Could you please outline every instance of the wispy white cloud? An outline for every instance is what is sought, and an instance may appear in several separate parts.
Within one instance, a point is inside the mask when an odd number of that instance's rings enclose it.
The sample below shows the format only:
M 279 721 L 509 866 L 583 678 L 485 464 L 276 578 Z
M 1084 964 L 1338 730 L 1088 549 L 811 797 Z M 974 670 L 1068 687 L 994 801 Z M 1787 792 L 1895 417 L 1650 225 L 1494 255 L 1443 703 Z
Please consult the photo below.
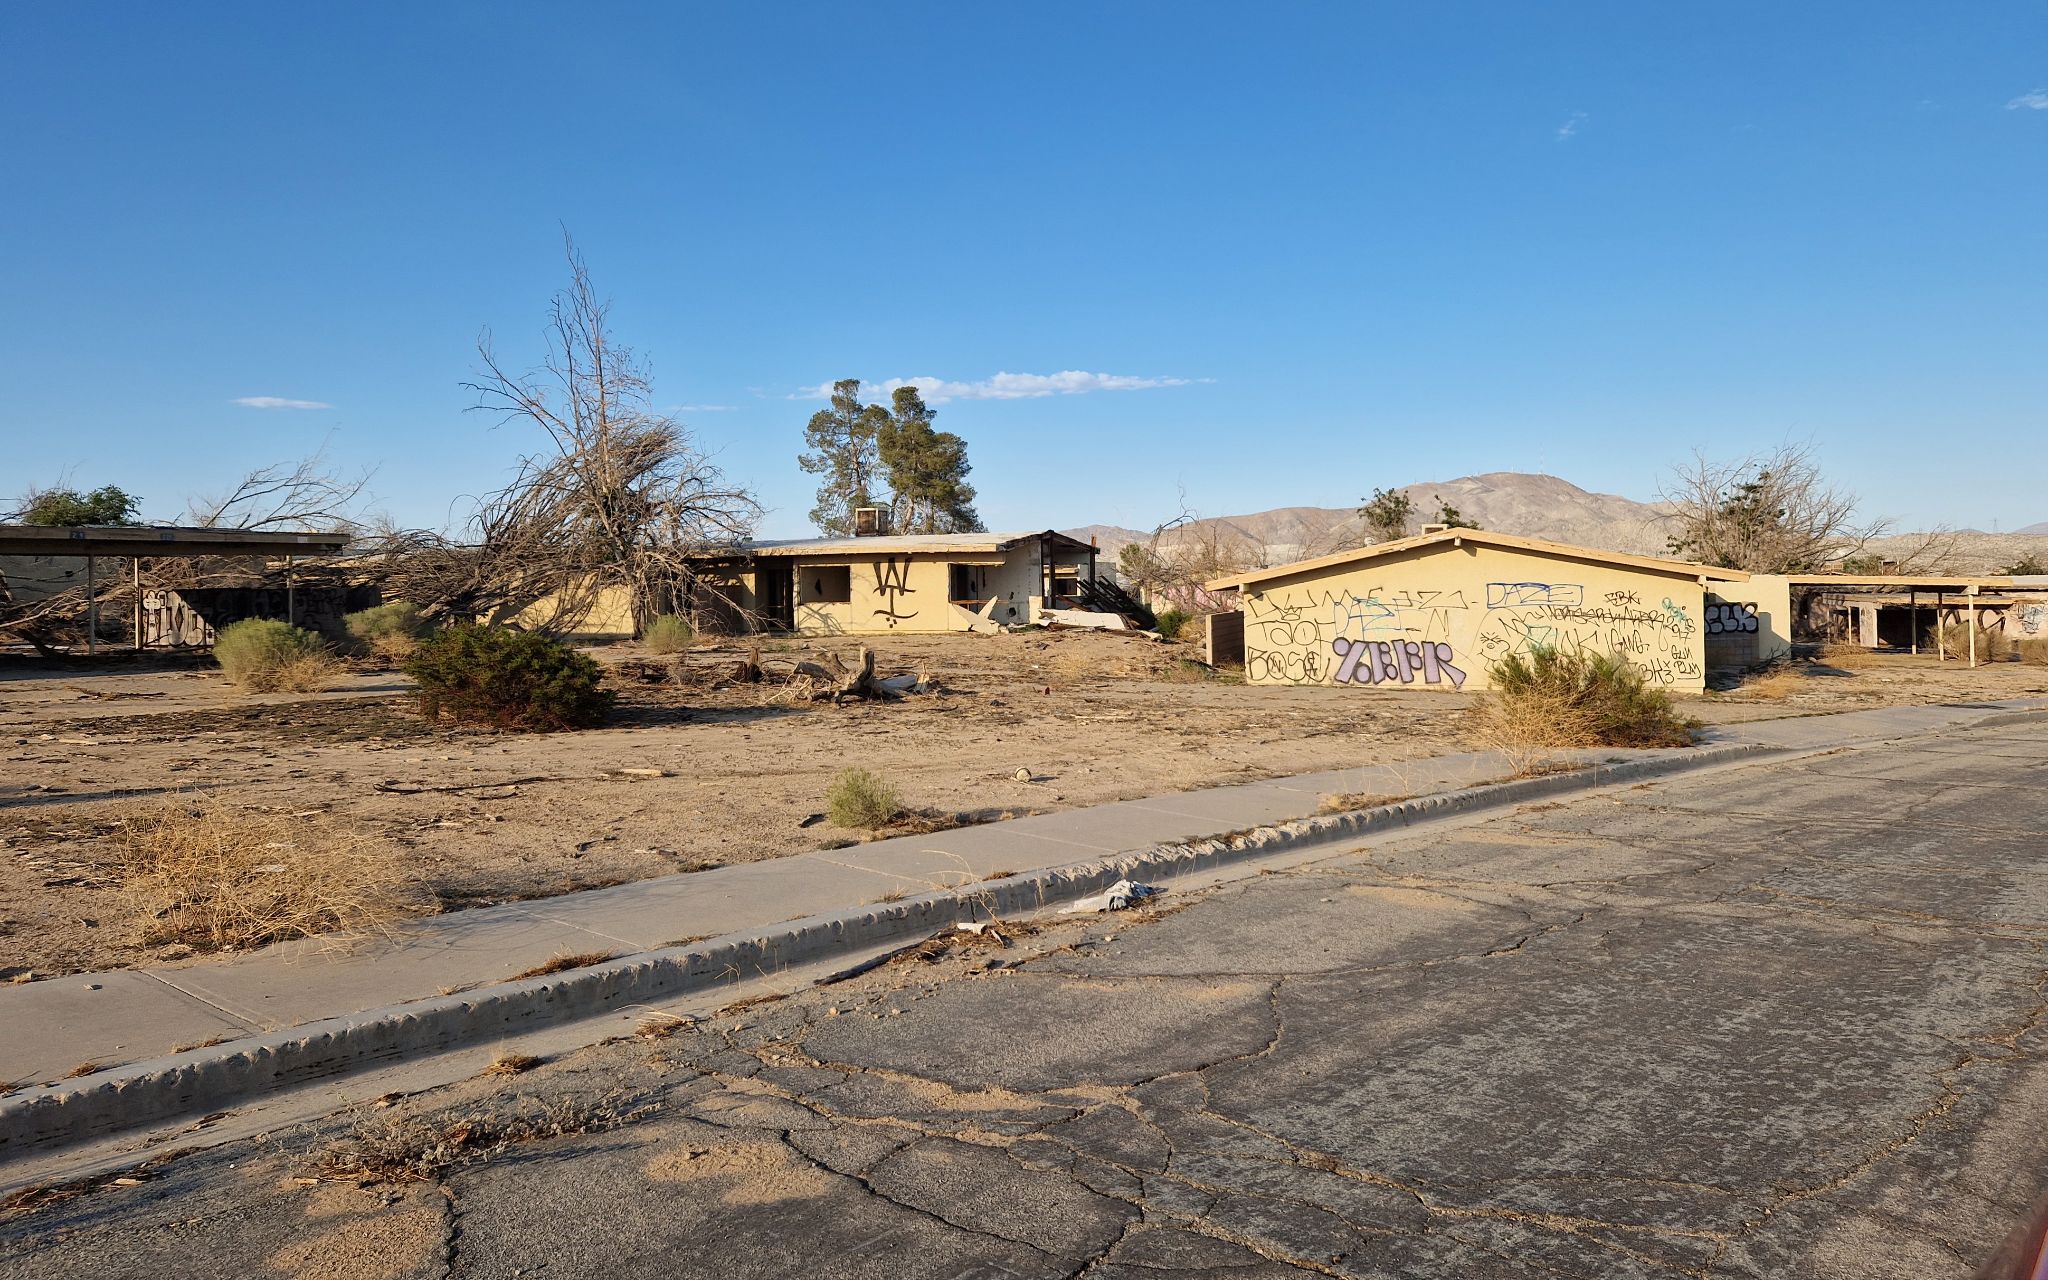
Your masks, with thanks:
M 1576 135 L 1582 123 L 1588 119 L 1588 114 L 1583 111 L 1574 111 L 1554 132 L 1555 139 L 1560 142 L 1567 141 Z
M 232 402 L 241 406 L 258 409 L 280 410 L 320 410 L 333 409 L 333 405 L 324 402 L 269 396 L 238 397 Z
M 733 405 L 710 404 L 687 404 L 670 406 L 663 412 L 678 413 L 699 413 L 735 411 L 740 407 Z
M 1000 373 L 977 381 L 954 381 L 928 376 L 888 379 L 872 384 L 872 393 L 885 397 L 901 386 L 915 386 L 928 404 L 940 404 L 958 400 L 1007 400 L 1083 394 L 1102 391 L 1129 391 L 1186 386 L 1210 382 L 1214 379 L 1120 375 L 1072 370 L 1049 374 Z M 808 400 L 829 398 L 833 384 L 827 382 L 792 393 L 790 399 Z
M 2034 110 L 2048 110 L 2048 89 L 2037 88 L 2036 90 L 2017 96 L 2005 104 L 2007 110 L 2029 109 Z

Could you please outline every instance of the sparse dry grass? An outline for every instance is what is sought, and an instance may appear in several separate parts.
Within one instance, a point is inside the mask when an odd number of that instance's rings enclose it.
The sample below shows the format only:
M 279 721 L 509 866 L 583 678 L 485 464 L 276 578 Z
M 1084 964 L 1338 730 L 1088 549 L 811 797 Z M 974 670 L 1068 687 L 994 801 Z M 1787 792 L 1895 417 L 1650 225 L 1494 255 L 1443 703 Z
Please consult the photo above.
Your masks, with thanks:
M 1804 690 L 1807 686 L 1807 676 L 1791 666 L 1777 666 L 1769 671 L 1744 680 L 1735 692 L 1746 697 L 1770 700 L 1780 700 Z
M 541 977 L 603 963 L 616 958 L 615 953 L 569 953 L 559 954 L 540 964 L 510 976 L 503 981 L 511 982 Z
M 1845 670 L 1867 669 L 1877 664 L 1878 656 L 1874 651 L 1854 642 L 1844 641 L 1831 641 L 1822 648 L 1821 660 L 1830 666 Z
M 1971 650 L 1971 632 L 1967 623 L 1944 623 L 1938 630 L 1938 637 L 1932 635 L 1923 644 L 1923 651 L 1933 647 L 1937 638 L 1948 658 L 1968 660 Z M 1975 634 L 1975 650 L 1979 662 L 2000 661 L 2009 655 L 2012 647 L 2003 634 L 1980 626 Z
M 274 691 L 306 693 L 323 691 L 331 687 L 343 668 L 343 664 L 329 653 L 306 653 L 281 662 L 271 675 L 269 689 Z
M 229 1037 L 225 1035 L 219 1035 L 203 1040 L 175 1045 L 170 1051 L 172 1054 L 194 1051 L 204 1048 L 213 1047 L 227 1042 Z
M 1400 802 L 1413 797 L 1407 794 L 1398 795 L 1371 793 L 1340 793 L 1323 796 L 1318 811 L 1322 814 L 1332 814 L 1379 807 Z
M 454 1114 L 359 1120 L 347 1135 L 315 1154 L 310 1172 L 323 1180 L 369 1185 L 430 1181 L 460 1167 L 485 1161 L 517 1144 L 570 1135 L 601 1132 L 629 1123 L 657 1108 L 654 1104 L 621 1111 L 616 1094 L 600 1098 L 553 1100 L 523 1097 L 504 1109 L 480 1109 Z
M 482 1074 L 493 1076 L 508 1076 L 520 1074 L 533 1070 L 543 1064 L 543 1058 L 528 1054 L 507 1053 L 498 1055 Z
M 297 817 L 240 809 L 206 797 L 183 797 L 127 818 L 112 838 L 125 863 L 124 889 L 140 920 L 144 944 L 183 943 L 201 951 L 241 948 L 340 931 L 383 931 L 400 918 L 432 912 L 437 903 L 399 854 L 388 845 L 321 818 Z
M 657 1012 L 648 1015 L 637 1024 L 634 1034 L 639 1038 L 649 1040 L 666 1039 L 695 1024 L 696 1019 L 684 1016 Z

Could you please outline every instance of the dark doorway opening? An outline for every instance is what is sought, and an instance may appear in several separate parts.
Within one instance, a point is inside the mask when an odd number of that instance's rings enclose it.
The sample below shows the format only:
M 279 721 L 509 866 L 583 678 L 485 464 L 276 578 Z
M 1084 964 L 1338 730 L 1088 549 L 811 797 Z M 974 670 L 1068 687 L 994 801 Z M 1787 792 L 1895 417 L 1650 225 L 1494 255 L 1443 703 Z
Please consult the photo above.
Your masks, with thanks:
M 763 564 L 759 570 L 759 584 L 758 595 L 764 620 L 769 627 L 784 630 L 794 630 L 794 578 L 792 568 L 789 564 Z

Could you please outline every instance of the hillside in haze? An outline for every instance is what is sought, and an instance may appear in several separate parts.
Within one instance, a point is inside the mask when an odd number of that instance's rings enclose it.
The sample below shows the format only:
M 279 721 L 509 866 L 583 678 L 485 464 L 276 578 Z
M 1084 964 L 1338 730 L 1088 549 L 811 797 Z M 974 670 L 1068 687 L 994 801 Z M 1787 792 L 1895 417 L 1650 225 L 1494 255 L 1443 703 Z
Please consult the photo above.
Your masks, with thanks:
M 1440 501 L 1449 503 L 1465 518 L 1489 530 L 1638 554 L 1669 555 L 1663 505 L 1588 491 L 1554 476 L 1496 471 L 1442 482 L 1424 482 L 1401 487 L 1413 505 L 1415 527 L 1434 518 Z M 1161 540 L 1168 545 L 1214 539 L 1222 546 L 1252 550 L 1267 564 L 1279 564 L 1368 542 L 1355 508 L 1285 507 L 1261 512 L 1198 519 L 1170 530 Z M 1994 573 L 2031 552 L 2048 558 L 2048 521 L 1997 536 L 1971 530 L 1941 537 L 1935 563 L 1919 566 L 1922 572 Z M 1111 525 L 1095 525 L 1065 531 L 1081 539 L 1096 538 L 1109 565 L 1125 544 L 1149 540 L 1150 532 Z M 1927 546 L 1930 534 L 1901 533 L 1874 540 L 1868 550 L 1882 556 L 1913 556 Z
M 1554 476 L 1498 471 L 1446 481 L 1411 484 L 1400 488 L 1411 500 L 1417 524 L 1434 518 L 1440 501 L 1452 505 L 1464 518 L 1490 530 L 1638 553 L 1662 553 L 1665 541 L 1660 507 L 1615 495 L 1592 493 Z M 1287 507 L 1250 514 L 1203 518 L 1168 532 L 1166 541 L 1214 538 L 1227 545 L 1262 548 L 1272 564 L 1359 544 L 1367 539 L 1354 508 Z M 1096 537 L 1111 560 L 1125 543 L 1147 541 L 1151 531 L 1096 525 L 1068 532 L 1081 538 Z

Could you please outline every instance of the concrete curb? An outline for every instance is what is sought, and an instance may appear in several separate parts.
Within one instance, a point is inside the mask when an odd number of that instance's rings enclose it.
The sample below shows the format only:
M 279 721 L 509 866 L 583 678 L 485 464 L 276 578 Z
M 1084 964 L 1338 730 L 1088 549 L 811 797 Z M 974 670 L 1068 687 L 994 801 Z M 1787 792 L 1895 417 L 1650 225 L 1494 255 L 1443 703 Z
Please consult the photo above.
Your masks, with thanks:
M 976 917 L 1025 914 L 1100 892 L 1121 879 L 1158 880 L 1196 874 L 1240 861 L 1396 830 L 1421 822 L 1785 752 L 1752 743 L 1691 748 L 1664 758 L 1595 765 L 1572 772 L 1465 788 L 1370 809 L 1313 817 L 1206 840 L 1163 845 L 791 921 L 767 931 L 734 934 L 685 947 L 649 951 L 569 972 L 349 1015 L 123 1066 L 85 1079 L 42 1085 L 0 1103 L 0 1161 L 171 1118 L 223 1110 L 243 1099 L 392 1062 L 706 991 L 732 979 L 767 974 L 933 933 Z

